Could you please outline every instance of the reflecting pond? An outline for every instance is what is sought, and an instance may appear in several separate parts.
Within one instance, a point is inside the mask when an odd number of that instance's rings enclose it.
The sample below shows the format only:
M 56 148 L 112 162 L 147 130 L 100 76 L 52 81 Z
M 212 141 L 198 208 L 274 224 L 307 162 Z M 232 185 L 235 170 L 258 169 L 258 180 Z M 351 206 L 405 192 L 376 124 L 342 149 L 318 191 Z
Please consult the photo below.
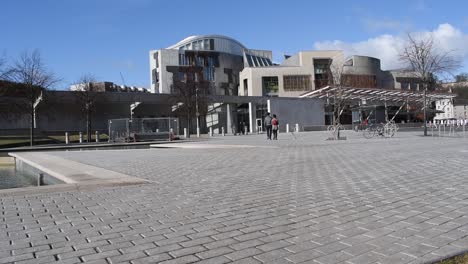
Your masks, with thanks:
M 37 180 L 32 177 L 30 177 L 22 175 L 16 171 L 14 163 L 10 165 L 0 165 L 0 189 L 4 189 L 21 187 L 36 186 L 37 184 Z

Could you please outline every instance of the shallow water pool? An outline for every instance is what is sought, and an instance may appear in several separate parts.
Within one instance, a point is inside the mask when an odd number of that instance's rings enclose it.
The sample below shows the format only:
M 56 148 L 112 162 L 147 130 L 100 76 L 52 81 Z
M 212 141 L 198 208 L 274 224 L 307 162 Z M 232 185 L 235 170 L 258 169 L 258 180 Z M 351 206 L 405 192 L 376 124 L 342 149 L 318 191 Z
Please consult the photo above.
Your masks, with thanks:
M 14 164 L 10 164 L 12 165 L 0 165 L 0 189 L 5 189 L 22 187 L 35 186 L 37 185 L 37 181 L 38 180 L 33 177 L 22 175 L 21 173 L 17 172 Z

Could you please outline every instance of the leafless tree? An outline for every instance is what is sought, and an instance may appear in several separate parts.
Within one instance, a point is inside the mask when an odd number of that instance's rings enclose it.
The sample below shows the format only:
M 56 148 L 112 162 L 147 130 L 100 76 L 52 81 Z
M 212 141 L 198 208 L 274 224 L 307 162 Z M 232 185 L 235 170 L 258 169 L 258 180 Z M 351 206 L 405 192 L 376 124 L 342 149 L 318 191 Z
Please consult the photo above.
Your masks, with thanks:
M 409 33 L 406 45 L 404 46 L 399 55 L 400 61 L 405 64 L 408 69 L 413 72 L 413 76 L 420 79 L 424 89 L 424 104 L 423 108 L 424 110 L 423 114 L 424 124 L 424 135 L 427 136 L 427 135 L 426 94 L 430 84 L 434 82 L 434 77 L 450 74 L 461 66 L 460 60 L 452 55 L 452 51 L 444 51 L 437 47 L 431 34 L 425 37 L 417 38 Z
M 5 57 L 3 56 L 1 57 L 0 58 L 0 80 L 4 80 L 7 79 L 8 71 L 6 68 L 6 65 L 7 61 Z
M 43 93 L 52 87 L 52 86 L 60 81 L 53 72 L 48 70 L 38 50 L 34 50 L 32 53 L 24 52 L 7 71 L 8 80 L 17 84 L 21 91 L 16 91 L 20 94 L 24 94 L 24 108 L 30 120 L 30 145 L 33 146 L 34 142 L 35 122 L 36 108 L 43 97 Z
M 177 111 L 187 119 L 188 134 L 190 135 L 191 121 L 195 116 L 198 122 L 200 117 L 206 113 L 208 96 L 210 89 L 210 83 L 206 81 L 203 81 L 202 76 L 201 67 L 191 66 L 185 68 L 185 79 L 179 81 L 177 78 L 173 78 L 172 93 L 172 102 L 177 109 Z
M 343 70 L 344 62 L 342 56 L 337 56 L 332 58 L 330 62 L 329 71 L 328 76 L 329 74 L 329 82 L 334 86 L 335 90 L 332 97 L 333 103 L 333 125 L 337 125 L 340 124 L 340 118 L 346 103 L 346 99 L 344 95 L 343 85 L 343 77 L 344 75 Z
M 91 74 L 83 74 L 75 83 L 75 87 L 76 89 L 72 92 L 76 101 L 79 106 L 82 117 L 86 123 L 86 136 L 87 142 L 91 142 L 92 124 L 92 117 L 96 110 L 96 103 L 100 96 L 95 84 L 97 79 Z
M 468 82 L 468 73 L 461 73 L 457 75 L 455 77 L 455 82 Z

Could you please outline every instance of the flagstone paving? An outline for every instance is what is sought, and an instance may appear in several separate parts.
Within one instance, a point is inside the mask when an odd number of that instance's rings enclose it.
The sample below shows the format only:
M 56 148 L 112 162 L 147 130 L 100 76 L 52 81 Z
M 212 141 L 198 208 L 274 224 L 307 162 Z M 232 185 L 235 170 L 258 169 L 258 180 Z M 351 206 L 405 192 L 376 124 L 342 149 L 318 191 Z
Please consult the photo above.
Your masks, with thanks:
M 147 184 L 113 187 L 98 187 L 40 193 L 0 195 L 0 263 L 174 263 L 383 263 L 429 263 L 468 251 L 468 140 L 460 136 L 456 138 L 420 137 L 419 133 L 403 132 L 390 139 L 375 138 L 368 140 L 353 132 L 346 132 L 347 141 L 324 141 L 327 135 L 322 132 L 294 134 L 279 134 L 279 141 L 266 141 L 264 135 L 218 137 L 198 143 L 198 147 L 188 148 L 53 152 L 49 154 L 85 164 L 148 180 Z M 203 144 L 220 144 L 215 148 L 202 148 Z

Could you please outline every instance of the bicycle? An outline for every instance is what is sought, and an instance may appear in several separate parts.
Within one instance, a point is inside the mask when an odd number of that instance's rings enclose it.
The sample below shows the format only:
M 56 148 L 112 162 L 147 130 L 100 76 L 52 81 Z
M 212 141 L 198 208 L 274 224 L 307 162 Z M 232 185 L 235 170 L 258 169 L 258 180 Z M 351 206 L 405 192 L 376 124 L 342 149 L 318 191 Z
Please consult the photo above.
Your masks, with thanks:
M 373 124 L 369 126 L 365 131 L 364 129 L 364 134 L 363 134 L 365 138 L 369 139 L 376 136 L 381 136 L 386 138 L 393 137 L 397 131 L 398 130 L 398 126 L 396 125 L 394 121 L 390 121 L 385 124 Z

